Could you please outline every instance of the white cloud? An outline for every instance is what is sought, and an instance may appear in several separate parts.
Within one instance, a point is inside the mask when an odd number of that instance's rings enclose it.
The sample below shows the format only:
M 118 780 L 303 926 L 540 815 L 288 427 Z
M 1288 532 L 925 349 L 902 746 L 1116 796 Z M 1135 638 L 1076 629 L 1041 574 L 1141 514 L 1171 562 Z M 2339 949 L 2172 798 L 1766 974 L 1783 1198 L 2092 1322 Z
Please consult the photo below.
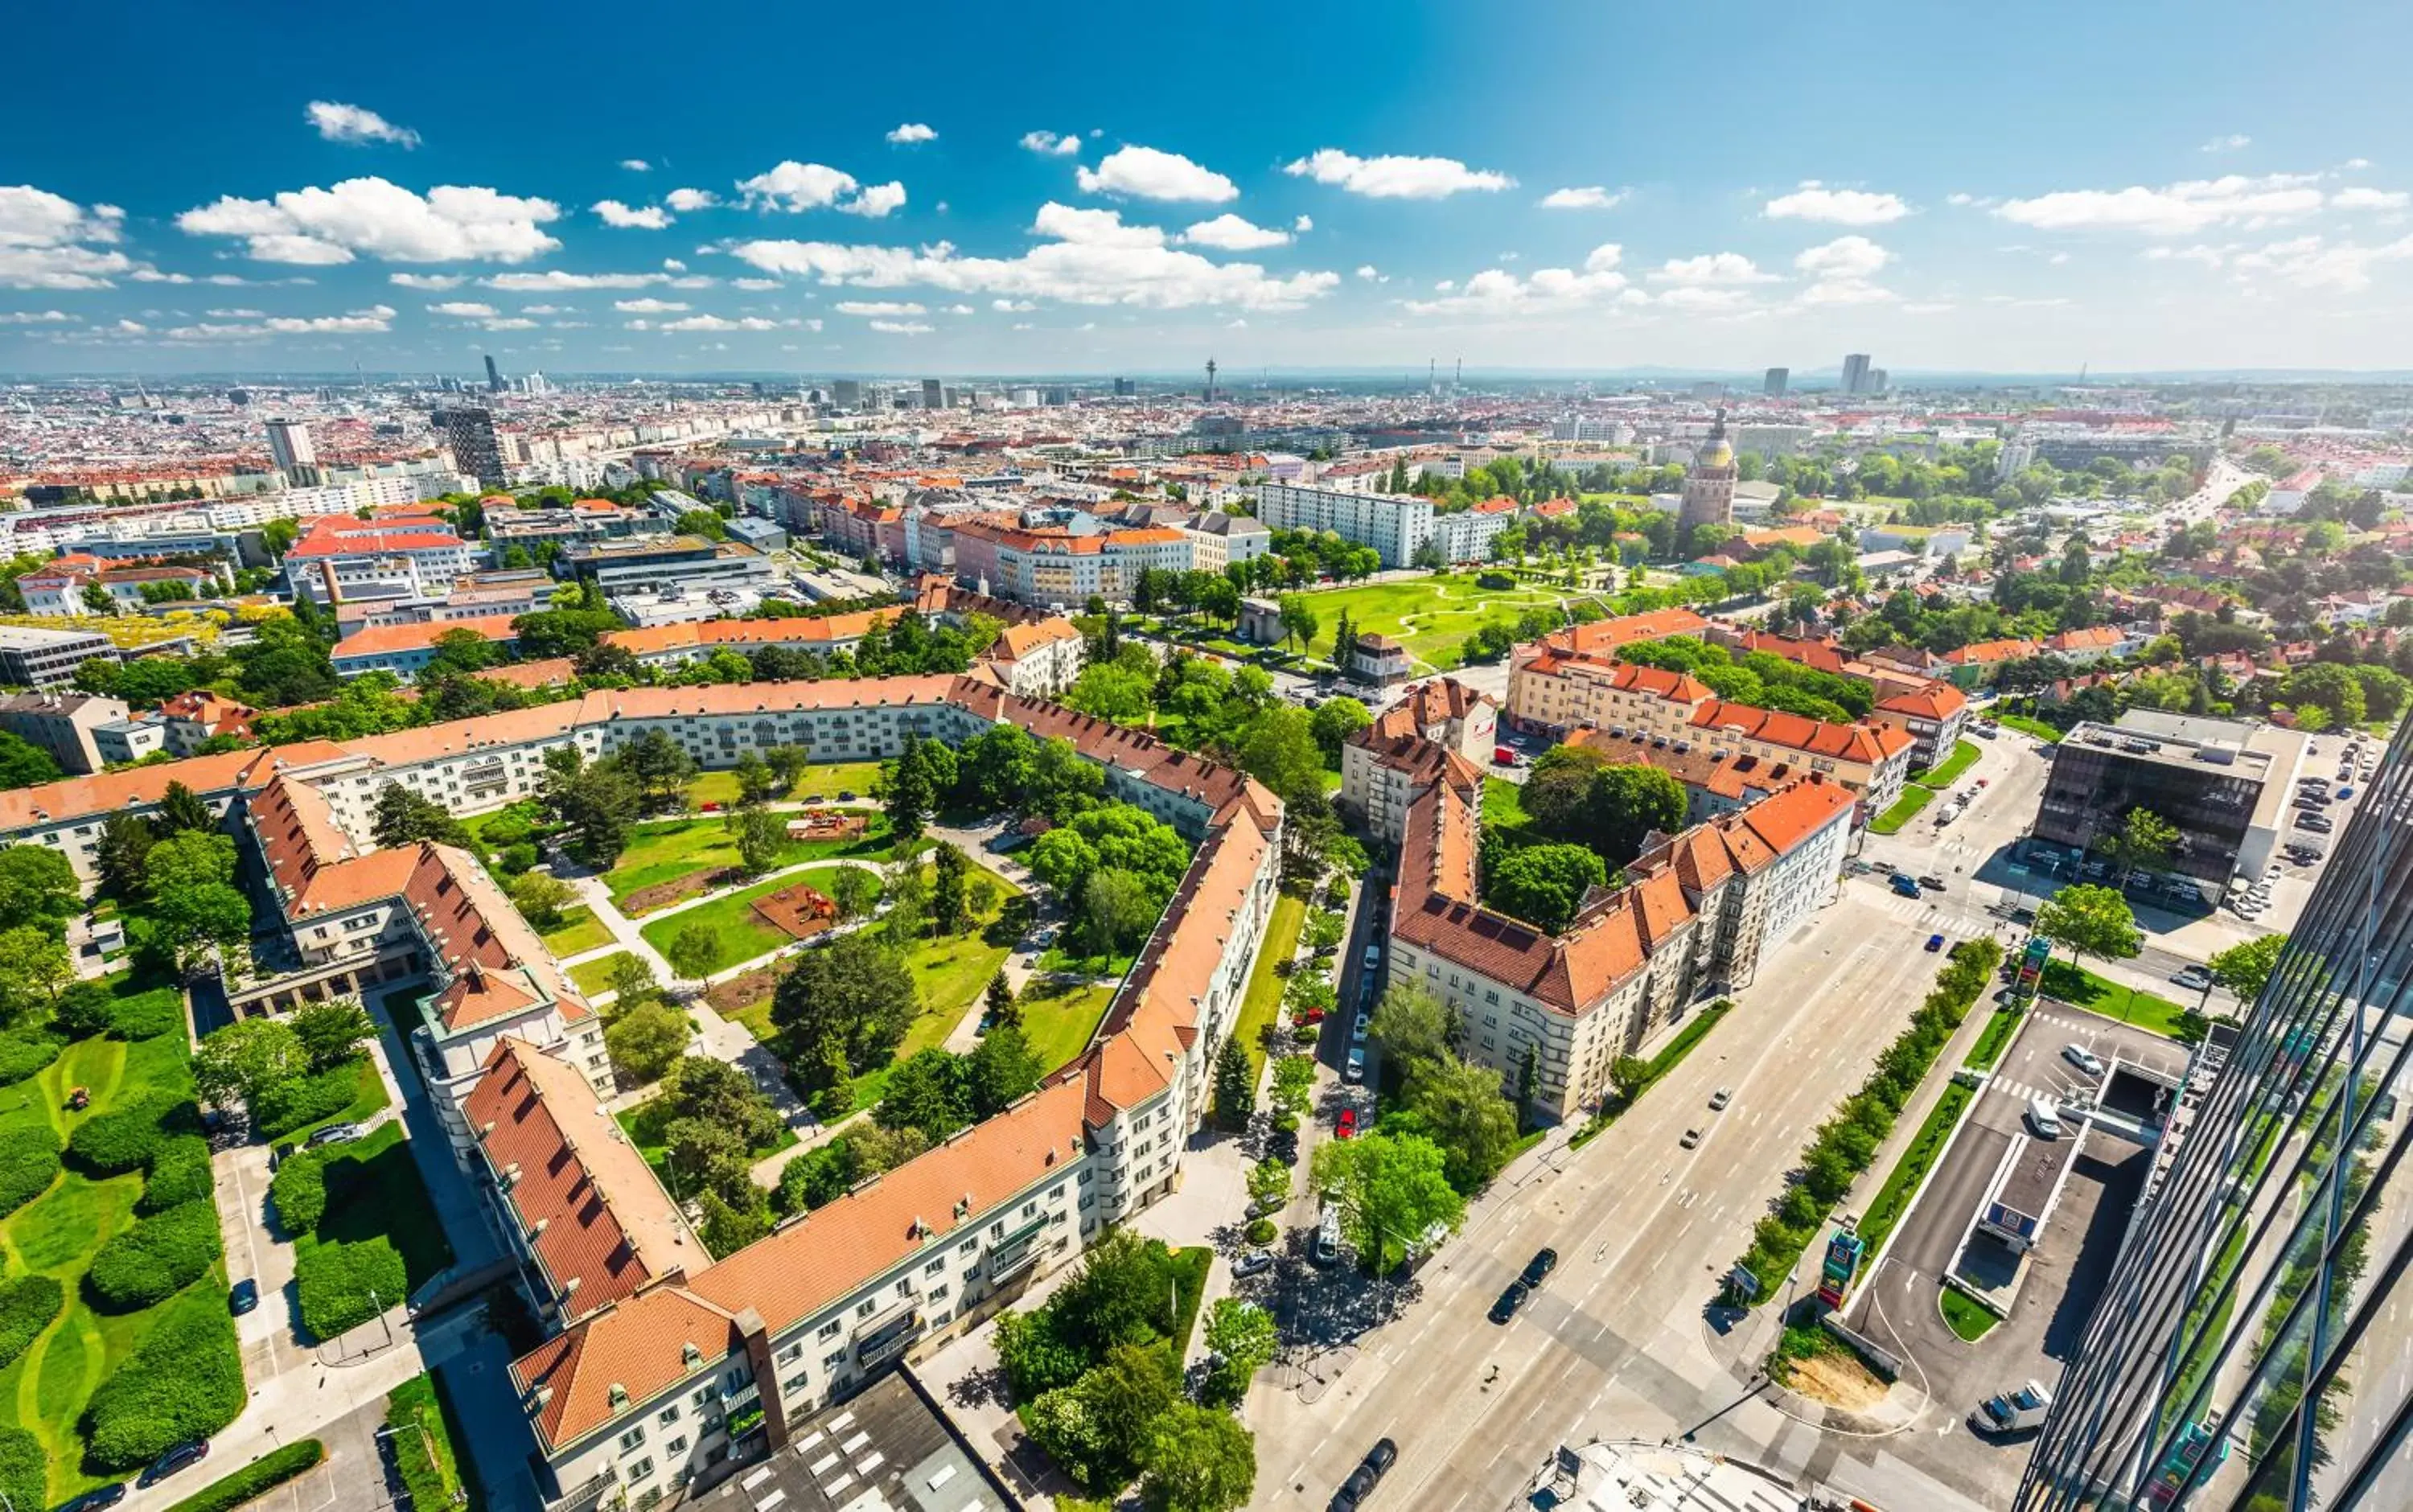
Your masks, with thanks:
M 1091 245 L 1153 247 L 1164 245 L 1165 232 L 1155 227 L 1123 225 L 1120 211 L 1071 207 L 1051 200 L 1041 207 L 1029 230 L 1032 235 Z
M 1295 233 L 1304 234 L 1313 230 L 1313 222 L 1311 216 L 1302 214 L 1295 218 L 1293 230 Z
M 671 223 L 671 215 L 660 206 L 631 207 L 616 200 L 606 199 L 596 203 L 589 208 L 609 226 L 618 229 L 663 230 Z
M 327 101 L 312 101 L 306 107 L 305 117 L 326 141 L 355 144 L 386 143 L 411 149 L 419 145 L 422 139 L 416 131 L 395 126 L 374 111 L 359 106 Z
M 1914 302 L 1902 304 L 1900 307 L 1904 313 L 1922 316 L 1950 312 L 1958 306 L 1948 302 Z
M 681 187 L 671 190 L 665 197 L 665 204 L 672 211 L 683 214 L 714 207 L 721 202 L 718 195 L 708 190 L 690 187 Z
M 1976 198 L 1965 192 L 1955 191 L 1947 196 L 1947 203 L 1955 206 L 1967 206 L 1976 202 Z
M 260 340 L 278 335 L 324 334 L 369 334 L 389 333 L 395 311 L 390 306 L 380 304 L 337 316 L 311 317 L 281 317 L 243 323 L 208 323 L 170 328 L 162 334 L 169 340 L 187 342 Z
M 1873 276 L 1892 260 L 1892 254 L 1868 238 L 1851 234 L 1803 251 L 1793 259 L 1797 270 L 1819 279 L 1863 279 Z
M 1284 171 L 1370 198 L 1436 199 L 1470 190 L 1497 191 L 1514 186 L 1515 179 L 1495 171 L 1471 169 L 1461 161 L 1442 157 L 1394 156 L 1361 158 L 1338 149 L 1325 148 L 1285 166 Z
M 2400 211 L 2405 209 L 2413 198 L 2404 191 L 2390 191 L 2362 186 L 2355 186 L 2333 192 L 2329 199 L 2330 208 L 2344 210 Z
M 614 308 L 623 313 L 637 314 L 654 314 L 686 312 L 692 307 L 688 304 L 665 301 L 650 297 L 615 301 Z
M 0 324 L 27 324 L 78 322 L 81 317 L 55 310 L 38 311 L 22 311 L 0 312 Z
M 1076 170 L 1076 182 L 1083 192 L 1125 195 L 1160 200 L 1222 202 L 1237 198 L 1239 191 L 1230 179 L 1177 154 L 1137 145 L 1122 147 L 1103 159 L 1094 170 L 1085 166 Z
M 1001 313 L 1027 313 L 1035 309 L 1037 305 L 1028 301 L 1019 301 L 1004 298 L 998 298 L 991 302 L 991 308 Z
M 2217 269 L 2224 265 L 2229 252 L 2235 250 L 2233 246 L 2226 248 L 2199 244 L 2184 247 L 2156 246 L 2146 248 L 2141 256 L 2148 260 L 2184 260 L 2197 262 L 2208 268 Z
M 925 124 L 915 123 L 904 123 L 886 133 L 886 139 L 890 143 L 908 144 L 925 142 L 934 140 L 938 134 L 935 129 Z
M 522 306 L 521 314 L 532 316 L 548 316 L 577 313 L 575 307 L 551 304 L 533 304 Z
M 1559 188 L 1545 196 L 1539 202 L 1542 208 L 1559 210 L 1606 210 L 1614 207 L 1626 198 L 1626 190 L 1609 191 L 1600 185 Z
M 906 203 L 907 192 L 901 183 L 892 181 L 888 184 L 866 186 L 853 199 L 835 206 L 839 212 L 873 218 L 884 217 Z
M 796 214 L 830 206 L 841 197 L 854 192 L 859 185 L 852 175 L 825 165 L 784 160 L 771 170 L 737 183 L 748 207 L 766 206 Z
M 1043 130 L 1034 130 L 1024 133 L 1019 142 L 1027 150 L 1049 156 L 1069 156 L 1078 152 L 1081 144 L 1078 133 L 1062 134 Z
M 1652 282 L 1687 287 L 1733 287 L 1776 281 L 1776 275 L 1762 272 L 1751 259 L 1733 252 L 1716 252 L 1685 259 L 1670 259 L 1648 275 Z
M 1804 181 L 1795 191 L 1768 200 L 1762 214 L 1770 218 L 1796 218 L 1846 225 L 1873 225 L 1893 222 L 1910 214 L 1909 206 L 1895 194 L 1828 188 L 1814 181 Z
M 428 274 L 398 273 L 389 275 L 389 282 L 396 286 L 424 291 L 447 291 L 460 288 L 467 281 L 466 275 L 451 274 Z
M 504 331 L 536 329 L 539 322 L 533 319 L 516 317 L 504 317 L 488 319 L 482 322 L 483 329 L 490 331 Z
M 673 258 L 665 258 L 662 261 L 661 266 L 666 272 L 674 273 L 686 273 L 688 265 L 682 260 Z
M 621 159 L 619 166 L 624 170 L 640 173 L 650 171 L 651 166 L 646 160 L 636 158 Z
M 1893 292 L 1878 286 L 1858 280 L 1838 279 L 1813 284 L 1799 296 L 1799 302 L 1806 305 L 1843 305 L 1889 303 L 1898 298 Z
M 2250 144 L 2252 138 L 2243 134 L 2228 134 L 2212 138 L 2201 145 L 2199 151 L 2208 154 L 2215 154 L 2242 149 Z
M 1622 248 L 1615 243 L 1595 247 L 1580 269 L 1541 268 L 1523 277 L 1496 267 L 1469 277 L 1461 290 L 1449 279 L 1434 285 L 1442 299 L 1406 302 L 1409 311 L 1422 315 L 1511 317 L 1563 313 L 1615 304 L 1640 304 L 1648 299 L 1618 271 Z
M 495 317 L 497 313 L 494 305 L 474 302 L 447 302 L 427 305 L 429 312 L 443 316 L 468 319 L 485 319 Z
M 959 316 L 967 316 L 976 313 L 972 306 L 959 303 L 946 307 L 944 313 Z
M 394 261 L 492 260 L 516 263 L 558 248 L 559 242 L 538 228 L 560 215 L 559 207 L 548 200 L 505 195 L 487 187 L 437 185 L 423 197 L 380 178 L 368 177 L 278 194 L 273 201 L 228 197 L 181 214 L 175 223 L 188 234 L 243 237 L 250 256 L 266 260 L 309 263 L 343 263 L 362 254 Z
M 861 317 L 895 317 L 925 315 L 927 311 L 922 304 L 906 302 L 875 302 L 848 301 L 836 303 L 832 307 L 838 314 Z
M 733 319 L 705 314 L 689 316 L 680 319 L 662 323 L 658 329 L 667 333 L 748 331 L 752 333 L 778 329 L 778 322 L 759 317 L 747 317 Z
M 599 274 L 576 274 L 555 269 L 536 273 L 499 274 L 481 280 L 485 287 L 515 292 L 549 292 L 599 289 L 632 289 L 657 286 L 671 282 L 670 275 L 660 273 Z M 444 287 L 457 286 L 457 279 Z
M 111 205 L 85 206 L 30 185 L 0 186 L 0 286 L 13 289 L 85 289 L 111 287 L 112 276 L 146 271 L 123 253 L 87 244 L 113 244 L 120 238 L 124 212 Z
M 1258 227 L 1237 215 L 1226 213 L 1216 217 L 1192 224 L 1181 235 L 1180 240 L 1186 244 L 1206 246 L 1226 251 L 1248 251 L 1286 245 L 1292 240 L 1290 234 L 1278 230 Z
M 925 323 L 908 321 L 874 320 L 869 322 L 869 329 L 876 332 L 907 335 L 916 335 L 929 334 L 935 328 Z
M 2231 265 L 2242 274 L 2266 272 L 2285 282 L 2302 289 L 2355 292 L 2368 289 L 2375 264 L 2413 258 L 2413 235 L 2379 245 L 2325 242 L 2321 236 L 2310 235 L 2278 243 L 2235 256 Z
M 768 278 L 749 277 L 740 277 L 732 280 L 732 287 L 749 291 L 768 291 L 783 287 L 779 280 Z
M 2050 230 L 2112 230 L 2160 235 L 2187 235 L 2225 223 L 2256 228 L 2305 216 L 2319 210 L 2325 200 L 2314 174 L 2273 174 L 2260 176 L 2227 175 L 2217 179 L 2184 181 L 2155 188 L 2135 185 L 2114 190 L 2067 190 L 2005 201 L 1993 210 L 1996 215 L 2016 223 Z

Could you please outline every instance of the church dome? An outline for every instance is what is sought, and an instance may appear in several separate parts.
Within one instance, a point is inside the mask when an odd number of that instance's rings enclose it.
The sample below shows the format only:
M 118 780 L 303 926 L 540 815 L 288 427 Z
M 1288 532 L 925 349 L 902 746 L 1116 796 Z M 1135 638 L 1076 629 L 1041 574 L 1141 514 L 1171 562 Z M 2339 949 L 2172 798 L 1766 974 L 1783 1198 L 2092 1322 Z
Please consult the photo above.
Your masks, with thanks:
M 1695 467 L 1704 468 L 1723 468 L 1734 466 L 1735 454 L 1731 446 L 1722 435 L 1710 439 L 1696 455 Z

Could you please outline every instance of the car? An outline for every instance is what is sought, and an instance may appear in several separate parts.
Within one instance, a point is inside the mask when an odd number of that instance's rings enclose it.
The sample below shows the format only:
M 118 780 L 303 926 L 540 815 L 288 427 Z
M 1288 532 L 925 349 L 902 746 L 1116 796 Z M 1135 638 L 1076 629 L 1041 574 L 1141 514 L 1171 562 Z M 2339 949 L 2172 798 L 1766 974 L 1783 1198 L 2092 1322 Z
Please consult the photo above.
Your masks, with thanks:
M 1711 1111 L 1722 1111 L 1730 1104 L 1732 1097 L 1731 1090 L 1722 1086 L 1714 1091 L 1709 1102 L 1709 1106 Z
M 1362 1042 L 1367 1038 L 1370 1024 L 1370 1015 L 1369 1011 L 1361 1010 L 1355 1015 L 1351 1037 L 1354 1042 Z
M 1538 1287 L 1556 1267 L 1558 1259 L 1555 1250 L 1546 1247 L 1535 1253 L 1522 1272 L 1520 1281 L 1528 1289 Z
M 311 1134 L 305 1141 L 307 1148 L 316 1149 L 329 1145 L 355 1140 L 361 1137 L 363 1132 L 357 1123 L 340 1122 L 326 1126 Z
M 1944 890 L 1947 884 L 1941 876 L 1933 874 L 1922 874 L 1917 880 L 1920 888 L 1930 890 Z
M 1354 1107 L 1344 1107 L 1340 1112 L 1336 1122 L 1335 1134 L 1337 1138 L 1345 1140 L 1353 1137 L 1357 1129 L 1357 1110 Z
M 2074 1042 L 2064 1046 L 2062 1056 L 2066 1061 L 2090 1076 L 2100 1077 L 2105 1069 L 2102 1061 L 2084 1046 Z
M 1272 1194 L 1252 1199 L 1246 1209 L 1246 1216 L 1252 1221 L 1278 1213 L 1288 1204 L 1287 1194 Z
M 229 1291 L 229 1303 L 230 1315 L 242 1315 L 256 1311 L 259 1302 L 259 1289 L 256 1280 L 247 1278 L 235 1282 Z
M 1330 1512 L 1353 1512 L 1374 1489 L 1379 1477 L 1361 1465 L 1350 1476 L 1335 1493 L 1329 1505 Z
M 1976 784 L 1979 789 L 1987 788 L 1990 784 L 1990 779 L 1981 777 L 1976 779 Z
M 164 1450 L 143 1472 L 137 1482 L 139 1486 L 147 1488 L 203 1460 L 209 1453 L 209 1443 L 205 1438 L 180 1442 Z
M 1531 1289 L 1522 1280 L 1512 1281 L 1496 1300 L 1488 1312 L 1489 1320 L 1495 1324 L 1504 1325 L 1511 1321 L 1526 1300 Z
M 1687 1149 L 1697 1148 L 1703 1136 L 1702 1132 L 1697 1126 L 1686 1130 L 1680 1141 L 1680 1147 Z
M 2193 990 L 2201 990 L 2213 985 L 2214 979 L 2205 968 L 2199 965 L 2190 965 L 2169 977 L 2172 983 Z
M 2336 800 L 2340 802 L 2348 802 L 2354 797 L 2354 790 L 2349 786 L 2340 786 L 2334 795 Z
M 1275 1266 L 1275 1257 L 1266 1250 L 1259 1249 L 1248 1252 L 1233 1264 L 1233 1276 L 1237 1279 L 1246 1279 L 1270 1270 Z
M 1906 874 L 1896 873 L 1889 880 L 1890 890 L 1900 896 L 1916 898 L 1921 895 L 1918 883 Z
M 125 1498 L 126 1489 L 123 1483 L 111 1483 L 93 1490 L 60 1505 L 53 1512 L 99 1512 L 119 1503 Z
M 2003 1435 L 2042 1426 L 2054 1399 L 2050 1390 L 2038 1383 L 2030 1380 L 2016 1391 L 1987 1399 L 1970 1415 L 1969 1423 L 1974 1430 L 1989 1435 Z
M 2295 826 L 2311 832 L 2324 834 L 2332 832 L 2334 826 L 2332 821 L 2320 815 L 2315 814 L 2300 814 L 2295 821 Z
M 1398 1457 L 1398 1448 L 1393 1440 L 1385 1436 L 1370 1448 L 1362 1463 L 1364 1468 L 1371 1470 L 1378 1479 L 1395 1463 Z
M 1340 1258 L 1341 1235 L 1341 1208 L 1327 1201 L 1322 1209 L 1310 1252 L 1310 1257 L 1317 1265 L 1331 1265 Z
M 717 800 L 709 800 L 702 803 L 699 807 L 702 812 L 716 812 L 720 811 L 723 806 L 721 802 Z
M 1945 942 L 1945 936 L 1940 933 L 1931 934 L 1923 948 L 1929 953 L 1935 953 L 1941 951 Z
M 1363 1047 L 1355 1047 L 1348 1052 L 1343 1074 L 1346 1080 L 1352 1083 L 1363 1082 L 1367 1064 Z
M 840 801 L 852 802 L 856 797 L 856 793 L 851 790 L 840 790 L 837 796 Z
M 1519 764 L 1519 754 L 1509 746 L 1500 745 L 1495 747 L 1493 757 L 1494 763 L 1504 766 L 1514 767 Z
M 2275 880 L 2282 875 L 2282 867 L 2274 863 L 2267 867 L 2264 875 L 2267 880 Z
M 2058 1106 L 2049 1098 L 2040 1094 L 2031 1097 L 2027 1110 L 2027 1118 L 2035 1133 L 2040 1137 L 2047 1139 L 2057 1139 L 2063 1132 Z

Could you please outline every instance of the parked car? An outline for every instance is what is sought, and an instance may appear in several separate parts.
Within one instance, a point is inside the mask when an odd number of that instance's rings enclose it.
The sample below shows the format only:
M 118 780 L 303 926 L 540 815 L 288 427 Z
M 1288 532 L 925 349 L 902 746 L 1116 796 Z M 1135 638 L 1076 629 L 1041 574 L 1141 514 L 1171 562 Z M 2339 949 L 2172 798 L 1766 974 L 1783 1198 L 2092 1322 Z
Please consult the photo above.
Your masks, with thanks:
M 1933 874 L 1923 874 L 1917 880 L 1921 888 L 1929 890 L 1945 890 L 1947 883 L 1941 876 Z
M 329 1145 L 355 1140 L 361 1137 L 363 1132 L 357 1123 L 342 1122 L 326 1126 L 311 1134 L 305 1142 L 308 1148 L 317 1149 Z
M 1505 745 L 1495 746 L 1493 760 L 1496 764 L 1512 768 L 1523 764 L 1519 753 Z
M 1713 1112 L 1722 1111 L 1730 1104 L 1732 1096 L 1731 1089 L 1721 1087 L 1714 1091 L 1709 1102 L 1709 1107 Z
M 1936 953 L 1941 951 L 1945 942 L 1945 936 L 1939 932 L 1930 936 L 1924 947 L 1928 953 Z
M 2065 1046 L 2062 1052 L 2063 1058 L 2084 1074 L 2098 1078 L 2104 1074 L 2104 1063 L 2083 1045 L 2073 1043 Z
M 1336 1122 L 1335 1134 L 1337 1138 L 1345 1140 L 1353 1137 L 1357 1129 L 1357 1110 L 1354 1107 L 1344 1107 L 1340 1112 Z
M 1370 1023 L 1370 1012 L 1362 1009 L 1355 1015 L 1353 1023 L 1351 1038 L 1355 1042 L 1362 1043 L 1367 1038 Z
M 1346 1080 L 1353 1083 L 1362 1082 L 1365 1075 L 1366 1063 L 1365 1050 L 1361 1047 L 1351 1048 L 1348 1054 L 1343 1074 Z
M 111 1483 L 97 1488 L 60 1505 L 53 1512 L 100 1512 L 121 1502 L 126 1497 L 126 1488 L 123 1483 Z
M 1546 1247 L 1536 1253 L 1522 1272 L 1520 1280 L 1528 1288 L 1537 1287 L 1555 1268 L 1558 1259 L 1555 1250 Z
M 1488 1314 L 1491 1323 L 1502 1325 L 1510 1322 L 1525 1301 L 1531 1290 L 1522 1280 L 1511 1282 L 1495 1301 Z
M 206 1439 L 186 1440 L 170 1446 L 148 1466 L 139 1478 L 138 1485 L 146 1488 L 206 1459 L 210 1445 Z
M 1379 944 L 1369 942 L 1365 948 L 1362 959 L 1362 968 L 1365 972 L 1371 973 L 1380 969 L 1382 960 L 1382 950 Z
M 247 1278 L 235 1282 L 230 1289 L 229 1300 L 229 1311 L 232 1315 L 243 1315 L 256 1310 L 259 1301 L 259 1289 L 256 1280 Z
M 1323 1207 L 1310 1253 L 1311 1258 L 1319 1265 L 1329 1265 L 1338 1260 L 1340 1251 L 1341 1225 L 1340 1209 L 1337 1205 L 1327 1202 Z
M 1260 1274 L 1271 1269 L 1275 1264 L 1275 1257 L 1266 1250 L 1260 1249 L 1248 1252 L 1233 1264 L 1234 1278 L 1244 1279 Z
M 2200 991 L 2213 985 L 2214 978 L 2202 965 L 2190 965 L 2169 977 L 2172 983 L 2193 990 Z
M 2340 786 L 2335 793 L 2335 799 L 2340 802 L 2348 802 L 2354 797 L 2354 789 L 2349 786 Z
M 1703 1137 L 1702 1131 L 1696 1127 L 1686 1129 L 1680 1141 L 1680 1147 L 1687 1149 L 1696 1148 Z
M 2050 1099 L 2040 1094 L 2031 1098 L 2027 1111 L 2027 1117 L 2034 1131 L 2038 1136 L 2048 1139 L 2057 1139 L 2063 1131 L 2058 1106 Z

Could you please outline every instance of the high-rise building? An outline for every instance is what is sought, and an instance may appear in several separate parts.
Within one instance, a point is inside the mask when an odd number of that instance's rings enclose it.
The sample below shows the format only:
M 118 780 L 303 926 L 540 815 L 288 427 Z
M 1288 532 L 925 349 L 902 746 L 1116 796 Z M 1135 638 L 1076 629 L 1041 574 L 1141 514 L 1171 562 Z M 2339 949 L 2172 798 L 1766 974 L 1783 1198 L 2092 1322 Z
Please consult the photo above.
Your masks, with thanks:
M 1789 385 L 1789 369 L 1784 367 L 1770 367 L 1766 370 L 1763 385 L 1763 395 L 1769 397 L 1782 397 L 1787 393 Z
M 922 408 L 926 410 L 935 410 L 944 408 L 944 390 L 940 379 L 926 378 L 922 381 Z
M 490 392 L 504 392 L 507 386 L 493 354 L 486 354 L 483 359 L 487 377 L 487 385 Z
M 480 406 L 465 405 L 435 411 L 432 420 L 443 436 L 459 470 L 474 475 L 483 487 L 501 488 L 508 482 L 492 411 Z
M 1846 354 L 1843 362 L 1841 390 L 1844 394 L 1858 394 L 1866 392 L 1871 363 L 1870 355 L 1863 353 Z
M 860 409 L 863 402 L 863 389 L 859 379 L 834 379 L 830 388 L 830 398 L 834 407 L 843 409 Z
M 2413 1125 L 2400 1103 L 2413 1088 L 2413 1038 L 2406 1030 L 2413 967 L 2413 769 L 2402 726 L 2240 1029 L 2198 1045 L 2097 1302 L 2066 1366 L 2015 1500 L 2020 1512 L 2107 1508 L 2368 1512 L 2406 1507 L 2413 1425 L 2413 1167 L 2404 1166 Z
M 1734 492 L 1739 470 L 1735 454 L 1726 437 L 1725 415 L 1722 409 L 1685 478 L 1679 517 L 1679 534 L 1689 533 L 1696 525 L 1728 525 L 1732 523 Z
M 1879 367 L 1873 367 L 1868 370 L 1864 393 L 1874 395 L 1882 395 L 1887 392 L 1889 384 L 1889 376 L 1887 369 Z
M 1136 381 L 1126 378 L 1118 378 L 1113 380 L 1113 394 L 1118 397 L 1128 397 L 1136 395 Z
M 304 486 L 316 485 L 319 481 L 312 439 L 305 422 L 276 418 L 266 422 L 267 441 L 275 466 L 290 483 Z

